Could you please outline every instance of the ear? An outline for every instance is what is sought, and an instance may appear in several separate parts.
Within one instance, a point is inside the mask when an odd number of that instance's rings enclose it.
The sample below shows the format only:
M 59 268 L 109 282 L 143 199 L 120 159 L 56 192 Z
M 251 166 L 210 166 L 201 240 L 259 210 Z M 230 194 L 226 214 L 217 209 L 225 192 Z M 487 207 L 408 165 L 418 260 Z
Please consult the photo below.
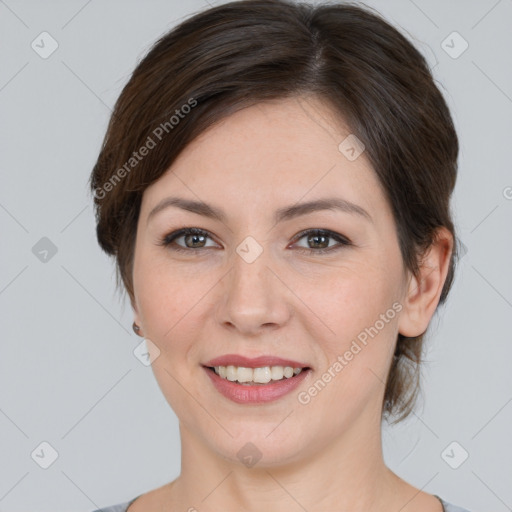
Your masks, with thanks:
M 438 304 L 446 278 L 453 249 L 453 236 L 447 228 L 443 227 L 437 229 L 437 234 L 434 242 L 427 251 L 422 260 L 420 267 L 420 274 L 418 278 L 410 275 L 407 293 L 403 301 L 403 308 L 398 325 L 400 334 L 407 337 L 417 337 L 425 332 Z
M 136 301 L 134 297 L 130 295 L 130 303 L 132 308 L 134 321 L 140 328 L 141 326 L 141 321 Z

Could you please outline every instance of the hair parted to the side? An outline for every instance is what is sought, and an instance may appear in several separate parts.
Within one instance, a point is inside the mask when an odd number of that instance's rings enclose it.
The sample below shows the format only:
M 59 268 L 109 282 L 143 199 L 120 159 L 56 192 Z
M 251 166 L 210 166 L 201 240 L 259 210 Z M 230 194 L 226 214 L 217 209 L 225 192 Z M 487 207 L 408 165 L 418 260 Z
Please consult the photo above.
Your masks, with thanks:
M 264 101 L 313 94 L 326 102 L 332 110 L 365 145 L 365 156 L 369 159 L 392 208 L 404 267 L 418 278 L 421 258 L 434 241 L 436 228 L 444 226 L 452 233 L 455 242 L 440 302 L 444 303 L 452 284 L 459 250 L 450 210 L 450 198 L 456 182 L 458 149 L 458 140 L 448 107 L 434 81 L 424 57 L 401 33 L 370 8 L 332 2 L 314 5 L 281 0 L 247 0 L 226 3 L 189 17 L 158 40 L 137 66 L 115 105 L 98 159 L 90 176 L 90 187 L 94 197 L 98 242 L 103 250 L 116 258 L 117 286 L 123 285 L 134 303 L 132 275 L 136 231 L 142 196 L 145 189 L 164 174 L 186 145 L 214 123 L 245 107 Z M 412 411 L 418 393 L 423 334 L 413 338 L 398 336 L 395 354 L 386 385 L 383 407 L 384 416 L 400 421 Z

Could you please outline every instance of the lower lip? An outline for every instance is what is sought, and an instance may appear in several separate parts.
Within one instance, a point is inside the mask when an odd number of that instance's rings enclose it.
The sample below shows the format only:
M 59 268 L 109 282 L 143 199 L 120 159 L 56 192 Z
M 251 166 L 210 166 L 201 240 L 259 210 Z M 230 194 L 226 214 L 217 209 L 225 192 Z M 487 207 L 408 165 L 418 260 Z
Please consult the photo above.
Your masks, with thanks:
M 206 367 L 203 367 L 218 391 L 227 398 L 239 404 L 254 404 L 270 402 L 278 399 L 291 392 L 299 386 L 310 373 L 311 369 L 303 370 L 297 375 L 278 381 L 270 382 L 266 384 L 244 385 L 233 382 L 223 378 L 213 371 Z

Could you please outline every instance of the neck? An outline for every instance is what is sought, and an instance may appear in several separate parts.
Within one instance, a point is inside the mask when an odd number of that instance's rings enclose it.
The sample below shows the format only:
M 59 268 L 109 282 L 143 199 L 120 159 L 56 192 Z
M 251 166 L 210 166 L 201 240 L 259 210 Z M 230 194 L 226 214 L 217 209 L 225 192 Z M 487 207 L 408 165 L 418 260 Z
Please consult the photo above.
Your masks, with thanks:
M 198 437 L 195 432 L 180 424 L 182 447 L 182 472 L 173 485 L 174 500 L 184 510 L 196 508 L 201 511 L 234 510 L 277 512 L 289 507 L 311 511 L 317 510 L 386 511 L 386 504 L 396 503 L 397 489 L 403 490 L 402 481 L 386 467 L 383 460 L 379 417 L 370 422 L 365 420 L 361 424 L 372 427 L 371 431 L 353 428 L 324 444 L 317 442 L 310 453 L 301 453 L 285 462 L 264 462 L 264 453 L 260 462 L 249 468 L 235 457 L 222 457 L 213 450 L 208 440 Z M 246 440 L 233 439 L 233 445 L 240 448 L 246 444 Z

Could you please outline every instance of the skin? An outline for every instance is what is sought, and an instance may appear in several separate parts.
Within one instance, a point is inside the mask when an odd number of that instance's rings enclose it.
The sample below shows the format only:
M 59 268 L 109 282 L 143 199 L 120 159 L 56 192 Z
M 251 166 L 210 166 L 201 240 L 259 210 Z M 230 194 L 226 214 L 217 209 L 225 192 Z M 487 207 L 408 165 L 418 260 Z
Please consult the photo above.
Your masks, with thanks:
M 451 234 L 443 227 L 423 262 L 419 280 L 404 269 L 392 214 L 375 174 L 364 153 L 351 162 L 337 147 L 350 132 L 318 97 L 299 97 L 265 102 L 237 112 L 200 135 L 180 155 L 165 175 L 145 190 L 138 225 L 134 261 L 134 316 L 143 333 L 161 352 L 151 365 L 161 390 L 179 419 L 182 448 L 182 472 L 175 481 L 142 495 L 129 507 L 129 512 L 184 510 L 307 511 L 441 512 L 438 499 L 406 483 L 384 465 L 381 444 L 381 416 L 384 385 L 398 333 L 413 337 L 425 332 L 438 304 L 453 245 Z M 253 357 L 271 354 L 300 361 L 314 369 L 298 389 L 276 401 L 261 405 L 235 404 L 217 392 L 201 365 L 210 359 L 231 352 Z M 396 301 L 403 307 L 306 406 L 297 400 L 298 392 L 306 390 L 348 349 L 357 335 L 387 312 Z M 332 196 L 344 198 L 364 208 L 373 220 L 337 210 L 317 211 L 274 225 L 273 211 L 300 202 Z M 168 195 L 203 201 L 224 210 L 228 220 L 222 222 L 171 206 L 148 219 L 150 210 Z M 328 253 L 306 254 L 299 250 L 323 247 L 322 240 L 295 237 L 301 230 L 318 228 L 330 230 L 348 238 L 353 244 Z M 166 235 L 183 227 L 197 227 L 209 232 L 207 239 L 177 238 L 174 246 L 190 247 L 185 254 L 157 244 Z M 261 255 L 249 265 L 235 249 L 249 235 L 264 249 Z M 259 462 L 249 469 L 236 457 L 239 450 L 249 441 L 262 453 Z M 339 244 L 328 237 L 329 248 Z

